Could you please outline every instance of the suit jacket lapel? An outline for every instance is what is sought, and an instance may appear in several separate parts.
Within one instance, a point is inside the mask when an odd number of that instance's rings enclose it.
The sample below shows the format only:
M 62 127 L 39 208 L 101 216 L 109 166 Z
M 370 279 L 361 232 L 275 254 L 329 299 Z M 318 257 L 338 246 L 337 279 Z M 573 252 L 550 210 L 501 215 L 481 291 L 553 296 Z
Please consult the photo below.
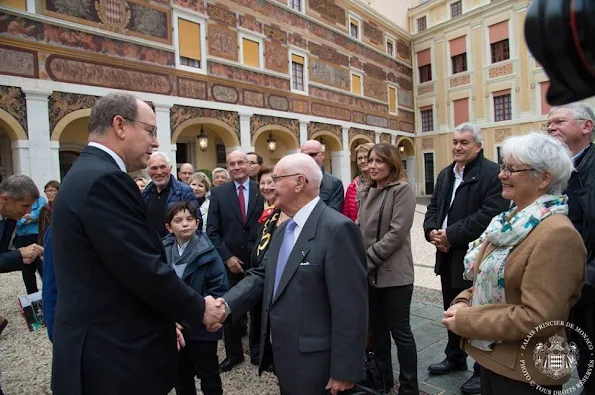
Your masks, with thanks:
M 243 217 L 242 217 L 238 199 L 237 190 L 235 186 L 235 182 L 231 180 L 229 187 L 229 193 L 231 202 L 233 209 L 233 210 L 241 224 L 243 225 Z
M 256 206 L 256 204 L 258 200 L 259 192 L 258 187 L 255 182 L 251 181 L 250 180 L 248 194 L 249 195 L 248 208 L 246 218 L 250 218 Z
M 291 252 L 280 280 L 277 292 L 271 304 L 275 303 L 289 283 L 292 278 L 299 267 L 300 263 L 303 262 L 310 249 L 310 242 L 315 238 L 321 211 L 327 206 L 320 200 L 308 218 Z M 283 238 L 281 235 L 285 232 L 285 227 L 282 227 L 280 235 L 282 240 Z M 278 258 L 278 254 L 274 258 Z

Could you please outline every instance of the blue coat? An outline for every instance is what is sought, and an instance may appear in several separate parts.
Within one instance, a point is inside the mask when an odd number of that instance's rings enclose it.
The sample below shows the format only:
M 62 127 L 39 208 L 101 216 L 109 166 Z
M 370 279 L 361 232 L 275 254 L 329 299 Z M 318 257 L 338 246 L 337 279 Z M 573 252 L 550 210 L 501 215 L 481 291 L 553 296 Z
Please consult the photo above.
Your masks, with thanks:
M 34 235 L 38 234 L 38 223 L 41 209 L 47 202 L 44 197 L 40 196 L 38 200 L 32 205 L 30 215 L 32 220 L 21 219 L 17 221 L 16 234 L 18 236 Z
M 199 238 L 196 245 L 194 247 L 194 251 L 188 251 L 188 261 L 181 278 L 187 285 L 193 289 L 200 295 L 204 297 L 209 295 L 215 298 L 222 297 L 230 288 L 224 264 L 218 252 L 209 239 L 205 234 L 194 236 Z M 222 329 L 215 332 L 209 332 L 204 325 L 194 330 L 186 329 L 182 332 L 186 340 L 206 341 L 215 341 L 221 339 L 222 335 Z M 178 254 L 176 238 L 173 233 L 163 238 L 163 242 L 165 253 L 168 258 L 168 265 L 172 267 L 172 262 L 169 262 L 172 253 Z
M 197 209 L 197 214 L 199 221 L 199 229 L 202 229 L 203 220 L 200 211 L 200 204 L 195 196 L 191 187 L 184 183 L 176 179 L 172 176 L 170 176 L 170 189 L 166 203 L 168 210 L 175 202 L 186 201 L 193 202 Z M 155 188 L 154 184 L 151 181 L 146 187 L 142 193 L 143 199 L 148 202 L 153 189 Z
M 47 230 L 44 237 L 44 246 L 43 281 L 42 293 L 43 313 L 48 334 L 50 341 L 53 341 L 53 329 L 55 310 L 57 298 L 57 289 L 54 268 L 53 254 L 51 240 L 50 226 Z

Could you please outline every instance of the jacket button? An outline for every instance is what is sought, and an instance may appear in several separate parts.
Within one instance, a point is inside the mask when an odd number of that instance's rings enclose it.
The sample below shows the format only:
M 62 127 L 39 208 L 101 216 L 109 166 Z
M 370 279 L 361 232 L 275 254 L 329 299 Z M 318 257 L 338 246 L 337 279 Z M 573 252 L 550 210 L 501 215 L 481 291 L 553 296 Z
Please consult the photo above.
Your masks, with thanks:
M 269 312 L 269 307 L 266 307 L 265 310 L 265 312 Z

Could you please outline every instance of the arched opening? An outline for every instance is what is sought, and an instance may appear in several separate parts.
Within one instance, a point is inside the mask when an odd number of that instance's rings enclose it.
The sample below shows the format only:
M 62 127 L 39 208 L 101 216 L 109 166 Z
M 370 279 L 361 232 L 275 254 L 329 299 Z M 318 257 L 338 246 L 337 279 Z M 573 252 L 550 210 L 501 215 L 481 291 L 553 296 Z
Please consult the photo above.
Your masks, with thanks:
M 399 150 L 401 157 L 402 162 L 407 174 L 408 180 L 411 185 L 416 193 L 417 194 L 416 188 L 415 167 L 416 161 L 414 144 L 412 139 L 407 137 L 402 137 L 397 140 L 396 145 Z
M 24 129 L 14 117 L 4 110 L 0 109 L 0 178 L 6 177 L 15 173 L 15 169 L 19 168 L 18 163 L 13 163 L 17 158 L 12 156 L 12 143 L 21 140 L 27 140 L 27 136 Z
M 330 132 L 326 131 L 319 131 L 313 134 L 308 138 L 311 140 L 317 140 L 324 144 L 325 148 L 325 157 L 323 163 L 324 169 L 332 174 L 339 174 L 341 165 L 338 160 L 333 160 L 333 153 L 342 154 L 342 146 L 341 142 L 338 137 L 334 134 Z
M 290 153 L 299 151 L 299 143 L 298 139 L 293 132 L 284 126 L 274 125 L 269 125 L 261 128 L 255 132 L 251 143 L 257 153 L 263 157 L 264 164 L 270 166 L 274 166 L 281 158 Z M 268 140 L 272 137 L 275 141 L 275 150 L 271 152 L 268 145 Z
M 62 179 L 70 169 L 82 150 L 88 144 L 88 129 L 89 115 L 85 116 L 81 111 L 87 111 L 90 115 L 90 110 L 81 110 L 74 116 L 69 118 L 69 122 L 60 126 L 60 122 L 64 121 L 68 116 L 76 113 L 72 113 L 63 118 L 54 129 L 52 136 L 52 140 L 57 139 L 60 144 L 59 159 L 60 171 L 60 175 Z
M 235 132 L 230 126 L 219 120 L 212 118 L 194 118 L 186 121 L 179 125 L 172 134 L 172 144 L 176 144 L 176 161 L 178 166 L 185 162 L 192 163 L 196 170 L 206 169 L 212 170 L 216 167 L 225 166 L 227 150 L 230 148 L 239 146 L 240 142 Z M 206 147 L 201 147 L 199 143 L 201 135 L 206 136 Z
M 363 135 L 356 135 L 351 139 L 350 144 L 350 160 L 351 180 L 361 173 L 360 172 L 357 161 L 355 150 L 359 145 L 367 143 L 375 143 L 369 136 Z

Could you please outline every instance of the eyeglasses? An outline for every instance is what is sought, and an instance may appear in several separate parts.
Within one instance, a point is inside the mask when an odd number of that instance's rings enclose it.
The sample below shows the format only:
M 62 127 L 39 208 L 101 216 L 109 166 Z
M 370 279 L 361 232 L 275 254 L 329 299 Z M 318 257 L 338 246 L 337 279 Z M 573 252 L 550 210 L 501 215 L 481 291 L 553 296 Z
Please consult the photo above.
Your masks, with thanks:
M 514 169 L 509 166 L 510 165 L 501 164 L 500 167 L 500 172 L 502 172 L 504 174 L 509 176 L 514 173 L 530 171 L 536 170 L 534 168 L 518 169 Z
M 305 153 L 311 157 L 315 157 L 323 152 L 320 151 L 319 152 L 315 152 Z
M 298 176 L 303 176 L 307 184 L 309 182 L 305 175 L 298 173 L 294 173 L 296 174 L 283 175 L 277 176 L 273 175 L 272 177 L 273 183 L 277 183 L 280 179 L 287 177 Z
M 368 158 L 366 157 L 359 157 L 361 158 L 357 158 L 356 161 L 359 162 L 368 162 Z
M 121 117 L 124 119 L 130 122 L 137 122 L 147 126 L 151 128 L 150 130 L 145 129 L 145 131 L 149 133 L 154 138 L 158 137 L 157 136 L 157 127 L 156 125 L 152 125 L 138 120 L 133 120 L 125 117 Z

